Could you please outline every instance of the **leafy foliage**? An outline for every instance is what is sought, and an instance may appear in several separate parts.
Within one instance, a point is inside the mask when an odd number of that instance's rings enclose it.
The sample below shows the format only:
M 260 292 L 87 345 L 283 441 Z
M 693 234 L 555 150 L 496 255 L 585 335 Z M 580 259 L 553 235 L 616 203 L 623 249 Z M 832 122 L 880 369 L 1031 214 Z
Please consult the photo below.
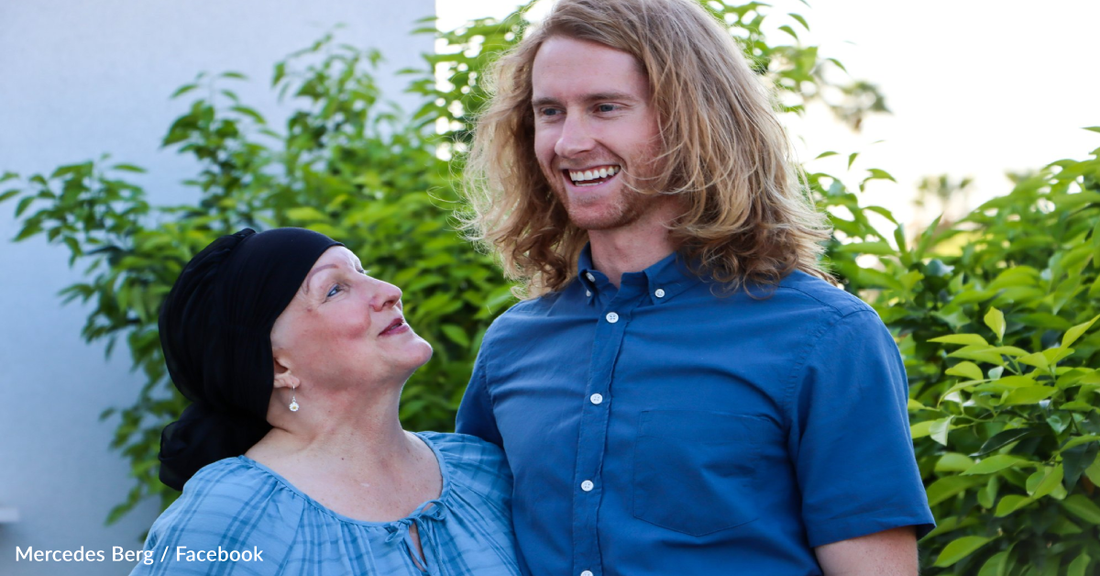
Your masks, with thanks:
M 852 290 L 861 292 L 899 336 L 911 384 L 910 414 L 918 459 L 938 527 L 922 541 L 926 574 L 1031 576 L 1062 574 L 1077 576 L 1100 573 L 1100 461 L 1096 458 L 1100 443 L 1100 331 L 1094 330 L 1100 311 L 1100 148 L 1088 160 L 1055 162 L 1039 173 L 1018 180 L 1012 193 L 985 203 L 955 225 L 942 228 L 935 223 L 908 246 L 899 226 L 893 247 L 880 235 L 862 228 L 857 218 L 837 226 L 857 240 L 837 247 L 835 255 L 869 255 L 876 265 L 864 268 L 848 257 L 834 263 Z

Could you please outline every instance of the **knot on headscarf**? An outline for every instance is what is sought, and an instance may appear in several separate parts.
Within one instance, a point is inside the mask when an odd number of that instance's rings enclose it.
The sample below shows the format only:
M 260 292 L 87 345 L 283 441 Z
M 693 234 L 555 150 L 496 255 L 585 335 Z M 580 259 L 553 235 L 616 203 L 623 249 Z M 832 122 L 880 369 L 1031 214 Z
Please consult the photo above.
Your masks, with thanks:
M 178 490 L 199 468 L 223 458 L 242 454 L 271 430 L 266 418 L 275 379 L 270 334 L 273 324 L 294 297 L 315 262 L 327 248 L 341 244 L 321 234 L 300 228 L 281 228 L 258 233 L 249 228 L 217 239 L 187 263 L 163 304 L 159 319 L 159 333 L 169 375 L 180 393 L 192 401 L 179 420 L 168 425 L 161 434 L 161 482 Z

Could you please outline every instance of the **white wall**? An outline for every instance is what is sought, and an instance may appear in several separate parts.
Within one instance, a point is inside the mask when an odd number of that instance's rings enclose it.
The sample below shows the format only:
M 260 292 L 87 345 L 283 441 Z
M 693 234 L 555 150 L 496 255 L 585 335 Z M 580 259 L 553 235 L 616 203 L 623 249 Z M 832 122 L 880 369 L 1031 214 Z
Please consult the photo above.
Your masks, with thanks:
M 267 89 L 274 61 L 315 40 L 337 23 L 348 24 L 337 34 L 342 41 L 381 49 L 389 64 L 378 76 L 386 96 L 411 109 L 416 102 L 399 92 L 407 80 L 391 75 L 398 68 L 421 65 L 419 54 L 433 49 L 430 37 L 408 35 L 417 18 L 434 13 L 434 0 L 309 0 L 0 0 L 0 172 L 11 170 L 26 175 L 110 153 L 114 159 L 144 166 L 150 173 L 135 179 L 160 203 L 194 196 L 178 183 L 195 172 L 188 159 L 157 148 L 172 119 L 183 112 L 188 100 L 170 101 L 167 95 L 202 71 L 240 70 L 253 80 L 233 88 L 272 120 L 278 120 L 278 107 Z M 17 244 L 8 241 L 17 231 L 11 202 L 0 207 L 0 509 L 17 508 L 20 520 L 0 525 L 0 573 L 9 576 L 126 574 L 131 566 L 110 561 L 111 547 L 140 548 L 140 537 L 156 516 L 156 505 L 148 502 L 112 527 L 103 526 L 109 509 L 124 498 L 131 485 L 128 463 L 108 447 L 117 420 L 98 421 L 98 414 L 107 407 L 128 405 L 136 396 L 142 377 L 129 373 L 128 352 L 121 341 L 112 360 L 105 361 L 103 343 L 88 346 L 78 336 L 88 310 L 77 303 L 61 306 L 56 292 L 80 278 L 80 271 L 67 268 L 67 251 L 38 239 Z M 67 564 L 15 562 L 16 548 L 105 550 L 106 563 Z

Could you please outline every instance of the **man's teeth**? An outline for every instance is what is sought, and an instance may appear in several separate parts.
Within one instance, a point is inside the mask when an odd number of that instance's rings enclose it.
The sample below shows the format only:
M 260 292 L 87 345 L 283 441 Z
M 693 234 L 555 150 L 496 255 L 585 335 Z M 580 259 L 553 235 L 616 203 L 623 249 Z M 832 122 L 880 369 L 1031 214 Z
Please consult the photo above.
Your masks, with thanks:
M 617 166 L 612 166 L 582 171 L 568 171 L 569 177 L 574 183 L 581 182 L 614 176 L 621 168 Z

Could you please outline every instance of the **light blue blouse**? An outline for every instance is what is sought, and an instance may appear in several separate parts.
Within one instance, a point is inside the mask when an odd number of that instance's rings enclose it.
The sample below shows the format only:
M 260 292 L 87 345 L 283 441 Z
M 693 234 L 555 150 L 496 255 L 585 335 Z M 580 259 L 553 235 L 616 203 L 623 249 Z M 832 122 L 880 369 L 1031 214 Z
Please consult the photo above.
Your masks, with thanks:
M 353 575 L 510 576 L 520 574 L 516 559 L 510 511 L 512 480 L 501 449 L 471 436 L 428 432 L 417 434 L 434 452 L 439 463 L 443 482 L 440 498 L 421 504 L 410 516 L 393 522 L 359 521 L 330 511 L 265 466 L 245 456 L 221 460 L 201 469 L 185 486 L 182 496 L 163 513 L 153 525 L 144 547 L 145 555 L 130 576 L 175 575 Z M 422 568 L 412 561 L 416 552 L 408 531 L 416 525 L 424 555 L 416 557 Z

